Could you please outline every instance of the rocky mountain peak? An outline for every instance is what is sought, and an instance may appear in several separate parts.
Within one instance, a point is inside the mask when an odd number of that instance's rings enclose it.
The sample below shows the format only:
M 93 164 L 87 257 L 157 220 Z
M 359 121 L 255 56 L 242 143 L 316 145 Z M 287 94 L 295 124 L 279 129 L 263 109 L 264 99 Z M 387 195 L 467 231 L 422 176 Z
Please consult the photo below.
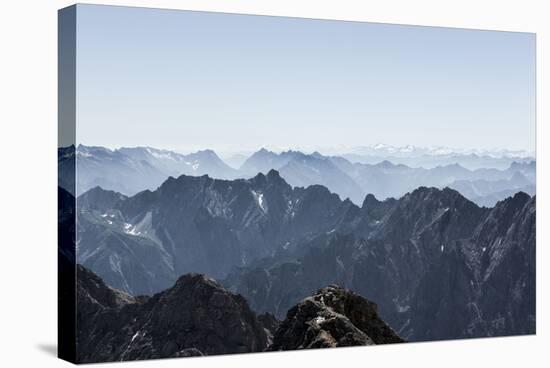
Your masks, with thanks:
M 534 209 L 534 198 L 523 192 L 517 192 L 514 196 L 498 202 L 490 211 L 484 222 L 480 224 L 476 230 L 475 238 L 477 243 L 482 244 L 486 244 L 499 237 L 505 237 L 508 233 L 513 223 L 517 222 L 518 217 L 524 217 L 523 209 L 524 211 L 526 206 L 527 208 L 532 200 L 533 211 Z
M 82 266 L 78 266 L 78 313 L 77 322 L 79 326 L 78 344 L 81 363 L 108 361 L 133 360 L 202 355 L 262 351 L 267 347 L 269 333 L 263 326 L 242 296 L 234 294 L 226 290 L 215 281 L 199 274 L 192 273 L 180 277 L 173 287 L 148 298 L 123 298 L 126 294 L 106 286 L 100 278 Z
M 212 160 L 212 162 L 221 162 L 221 160 L 217 154 L 212 150 L 211 149 L 207 149 L 205 150 L 200 150 L 187 156 L 187 158 L 194 159 L 201 159 Z
M 257 152 L 257 153 L 262 154 L 270 153 L 272 151 L 267 150 L 267 149 L 263 147 L 258 151 Z
M 433 187 L 420 187 L 406 195 L 400 200 L 401 208 L 406 208 L 409 213 L 412 214 L 417 211 L 421 211 L 425 214 L 429 214 L 429 212 L 444 210 L 454 212 L 458 210 L 473 212 L 479 212 L 480 208 L 474 203 L 468 200 L 457 191 L 447 187 L 440 189 Z
M 261 172 L 257 173 L 254 177 L 250 179 L 250 183 L 254 186 L 279 186 L 281 185 L 286 187 L 289 186 L 286 182 L 280 175 L 278 171 L 274 169 L 271 169 L 265 174 Z
M 272 169 L 267 173 L 267 177 L 268 181 L 278 181 L 282 182 L 285 180 L 283 179 L 282 179 L 278 171 L 274 169 Z
M 85 299 L 89 302 L 98 304 L 104 308 L 118 308 L 136 302 L 135 298 L 119 290 L 111 288 L 105 284 L 103 280 L 91 271 L 81 265 L 77 265 L 77 274 L 79 297 Z
M 531 198 L 532 197 L 528 194 L 522 191 L 519 191 L 512 197 L 505 200 L 502 202 L 513 202 L 513 203 L 521 205 L 527 203 Z
M 375 165 L 378 167 L 385 169 L 393 168 L 395 165 L 391 162 L 389 160 L 386 160 L 382 161 Z
M 195 184 L 200 186 L 214 179 L 213 179 L 207 174 L 199 176 L 192 176 L 183 174 L 177 177 L 178 178 L 169 177 L 160 187 L 161 190 L 165 190 L 169 189 L 176 190 L 186 190 L 193 187 Z
M 315 295 L 306 298 L 288 311 L 286 319 L 282 322 L 274 337 L 270 350 L 290 350 L 294 349 L 383 344 L 405 342 L 378 316 L 376 304 L 350 291 L 335 285 L 331 285 L 318 291 Z
M 279 155 L 265 148 L 261 148 L 261 149 L 253 153 L 247 160 L 248 161 L 252 161 L 260 159 L 270 159 Z
M 363 208 L 372 207 L 370 206 L 375 206 L 381 203 L 373 194 L 367 194 L 363 202 L 362 207 Z
M 78 204 L 80 208 L 85 208 L 103 211 L 109 209 L 115 208 L 119 202 L 124 200 L 128 197 L 117 192 L 110 190 L 106 190 L 100 187 L 101 186 L 97 186 L 82 194 L 78 198 Z
M 219 288 L 223 287 L 214 280 L 214 279 L 207 277 L 203 274 L 197 273 L 192 272 L 181 276 L 178 279 L 175 283 L 174 287 L 175 289 L 184 288 L 188 286 L 202 288 L 206 287 L 211 288 Z

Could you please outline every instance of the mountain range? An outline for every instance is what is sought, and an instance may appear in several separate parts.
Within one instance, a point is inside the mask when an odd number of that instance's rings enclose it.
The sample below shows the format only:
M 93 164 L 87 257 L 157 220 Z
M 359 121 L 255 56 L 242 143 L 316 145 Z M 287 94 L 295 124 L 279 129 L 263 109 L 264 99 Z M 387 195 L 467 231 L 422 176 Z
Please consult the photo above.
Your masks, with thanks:
M 332 153 L 339 155 L 353 162 L 374 164 L 384 160 L 413 167 L 433 168 L 439 166 L 444 166 L 452 164 L 458 164 L 471 170 L 482 168 L 494 168 L 503 170 L 507 168 L 514 162 L 528 162 L 533 160 L 535 153 L 531 151 L 502 149 L 489 150 L 485 149 L 460 149 L 441 146 L 427 147 L 419 147 L 410 145 L 400 147 L 381 143 L 367 146 L 331 150 Z
M 223 278 L 236 266 L 246 266 L 253 260 L 269 256 L 280 250 L 282 246 L 293 246 L 305 237 L 312 236 L 344 222 L 348 211 L 357 208 L 350 200 L 341 201 L 338 196 L 319 185 L 306 188 L 293 188 L 282 179 L 276 171 L 272 170 L 267 175 L 259 174 L 251 179 L 237 179 L 232 181 L 213 179 L 207 176 L 196 177 L 183 175 L 176 179 L 170 178 L 154 191 L 144 191 L 132 197 L 128 197 L 96 187 L 78 197 L 77 230 L 78 261 L 100 275 L 109 285 L 134 294 L 155 292 L 166 288 L 181 274 L 191 272 L 203 273 L 216 278 Z
M 97 187 L 78 197 L 76 241 L 77 247 L 77 262 L 90 269 L 111 286 L 131 295 L 152 294 L 169 288 L 181 275 L 193 272 L 208 275 L 244 297 L 256 313 L 271 313 L 281 320 L 292 306 L 318 289 L 330 284 L 342 285 L 379 304 L 381 317 L 403 337 L 411 341 L 535 333 L 535 198 L 522 192 L 499 202 L 492 208 L 480 207 L 454 190 L 420 187 L 397 199 L 378 200 L 372 194 L 366 196 L 359 207 L 348 199 L 343 200 L 324 186 L 312 185 L 305 188 L 292 186 L 275 169 L 248 179 L 222 180 L 204 176 L 170 177 L 154 191 L 146 190 L 131 197 Z
M 522 190 L 531 195 L 535 194 L 536 162 L 524 157 L 504 156 L 497 158 L 508 160 L 506 169 L 497 169 L 490 166 L 473 170 L 464 167 L 458 163 L 464 155 L 452 154 L 455 159 L 452 163 L 428 168 L 407 166 L 386 160 L 381 161 L 379 155 L 375 164 L 366 163 L 359 159 L 345 159 L 350 155 L 326 156 L 317 152 L 306 154 L 299 151 L 286 151 L 278 154 L 262 148 L 247 158 L 237 170 L 226 164 L 210 149 L 187 155 L 145 147 L 123 148 L 112 150 L 105 148 L 80 145 L 76 147 L 59 148 L 58 161 L 61 186 L 72 193 L 75 183 L 64 183 L 65 178 L 74 177 L 69 174 L 77 161 L 78 171 L 77 196 L 96 186 L 130 196 L 145 190 L 155 190 L 170 176 L 176 177 L 183 175 L 200 176 L 206 174 L 214 178 L 224 179 L 251 178 L 260 172 L 265 174 L 273 168 L 292 186 L 305 187 L 316 184 L 324 186 L 344 199 L 348 198 L 359 205 L 367 194 L 374 194 L 378 199 L 397 198 L 420 186 L 449 187 L 460 191 L 464 196 L 482 206 L 492 207 L 496 202 Z
M 279 154 L 262 149 L 251 156 L 239 169 L 246 175 L 259 172 L 265 173 L 271 169 L 278 170 L 283 178 L 293 186 L 323 185 L 343 198 L 349 198 L 355 203 L 359 205 L 367 194 L 374 194 L 378 199 L 397 198 L 420 186 L 449 187 L 459 190 L 467 188 L 464 195 L 481 205 L 492 206 L 498 201 L 520 190 L 534 195 L 536 165 L 534 161 L 524 162 L 514 162 L 505 170 L 490 168 L 469 170 L 456 163 L 443 166 L 438 166 L 431 169 L 415 168 L 400 164 L 395 164 L 389 161 L 383 161 L 376 164 L 353 163 L 341 156 L 324 156 L 317 152 L 307 155 L 298 151 L 287 151 Z
M 425 147 L 417 146 L 409 144 L 404 146 L 399 146 L 381 143 L 351 147 L 343 147 L 330 149 L 334 152 L 379 156 L 385 156 L 392 155 L 400 157 L 416 157 L 429 155 L 430 156 L 442 156 L 451 154 L 460 155 L 467 155 L 476 154 L 474 155 L 496 158 L 525 158 L 534 156 L 534 151 L 515 149 L 484 149 L 456 148 L 438 145 Z
M 522 192 L 501 202 L 491 209 L 481 208 L 450 189 L 440 191 L 434 188 L 420 188 L 398 200 L 380 202 L 371 197 L 367 199 L 356 222 L 358 227 L 351 232 L 328 231 L 286 256 L 261 260 L 250 266 L 233 272 L 224 282 L 227 286 L 243 295 L 257 312 L 269 312 L 280 318 L 286 308 L 321 285 L 328 283 L 343 285 L 378 303 L 381 315 L 401 336 L 410 341 L 424 341 L 485 336 L 496 336 L 535 333 L 535 199 Z
M 432 168 L 456 163 L 471 170 L 482 168 L 494 168 L 502 170 L 507 168 L 514 162 L 528 162 L 534 160 L 535 151 L 502 149 L 475 149 L 453 148 L 442 146 L 422 147 L 410 145 L 397 146 L 379 143 L 365 146 L 352 146 L 342 145 L 331 147 L 322 147 L 302 149 L 302 151 L 312 152 L 316 150 L 322 152 L 326 155 L 343 157 L 352 162 L 375 164 L 386 160 L 398 164 L 402 164 L 412 167 Z M 242 151 L 235 154 L 226 156 L 227 162 L 237 169 L 253 152 Z M 271 150 L 278 152 L 285 152 L 288 148 L 275 147 Z
M 77 165 L 78 178 L 76 189 L 78 195 L 96 186 L 113 190 L 128 195 L 132 195 L 146 189 L 154 189 L 164 182 L 168 176 L 191 175 L 202 175 L 207 174 L 220 178 L 235 178 L 239 176 L 238 171 L 225 164 L 212 150 L 204 150 L 187 155 L 183 155 L 175 152 L 147 147 L 125 147 L 113 150 L 103 147 L 78 145 L 78 147 L 71 146 L 58 149 L 58 159 L 59 177 L 63 187 L 71 193 L 75 185 L 63 185 L 63 179 L 74 177 L 71 170 Z

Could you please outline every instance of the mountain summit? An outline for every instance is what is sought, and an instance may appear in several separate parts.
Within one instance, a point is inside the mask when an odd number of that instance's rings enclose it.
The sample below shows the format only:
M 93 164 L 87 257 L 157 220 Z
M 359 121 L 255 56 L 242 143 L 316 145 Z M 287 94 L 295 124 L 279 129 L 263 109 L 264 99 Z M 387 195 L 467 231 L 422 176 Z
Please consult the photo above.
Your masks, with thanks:
M 404 342 L 378 315 L 376 305 L 364 298 L 350 291 L 335 285 L 331 285 L 318 291 L 315 295 L 306 298 L 288 311 L 287 316 L 275 333 L 273 343 L 269 350 L 290 350 L 306 348 L 317 348 L 347 346 L 383 344 Z
M 107 361 L 134 360 L 214 354 L 238 353 L 260 351 L 267 347 L 269 332 L 264 328 L 242 297 L 228 292 L 214 281 L 198 274 L 188 274 L 180 277 L 172 287 L 152 297 L 141 297 L 135 298 L 115 289 L 108 287 L 101 279 L 85 268 L 79 265 L 77 279 L 78 301 L 77 315 L 78 337 L 78 347 L 80 363 L 87 363 Z

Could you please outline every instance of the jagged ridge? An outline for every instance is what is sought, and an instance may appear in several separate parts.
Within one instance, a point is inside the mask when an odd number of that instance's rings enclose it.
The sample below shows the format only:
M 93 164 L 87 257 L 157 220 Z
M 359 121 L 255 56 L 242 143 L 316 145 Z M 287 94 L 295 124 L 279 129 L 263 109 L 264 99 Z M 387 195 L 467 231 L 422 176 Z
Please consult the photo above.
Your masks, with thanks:
M 97 275 L 78 264 L 77 286 L 78 294 L 78 310 L 77 321 L 78 331 L 77 348 L 78 362 L 83 363 L 236 353 L 270 350 L 377 344 L 399 342 L 403 341 L 377 316 L 375 304 L 349 291 L 331 285 L 289 311 L 289 317 L 280 324 L 270 316 L 257 317 L 242 296 L 229 292 L 213 280 L 199 274 L 188 274 L 179 278 L 173 287 L 151 297 L 133 297 L 107 286 Z M 311 332 L 319 325 L 317 343 L 290 345 L 284 340 L 295 336 L 300 339 L 304 330 Z M 319 308 L 310 311 L 308 320 L 296 318 L 295 310 L 304 311 L 303 305 L 313 303 Z M 272 332 L 275 332 L 275 340 L 272 344 Z
M 350 291 L 335 285 L 331 285 L 318 291 L 315 295 L 306 298 L 288 311 L 286 319 L 282 322 L 274 337 L 273 343 L 268 350 L 289 350 L 307 348 L 316 348 L 383 344 L 404 342 L 377 314 L 377 305 Z

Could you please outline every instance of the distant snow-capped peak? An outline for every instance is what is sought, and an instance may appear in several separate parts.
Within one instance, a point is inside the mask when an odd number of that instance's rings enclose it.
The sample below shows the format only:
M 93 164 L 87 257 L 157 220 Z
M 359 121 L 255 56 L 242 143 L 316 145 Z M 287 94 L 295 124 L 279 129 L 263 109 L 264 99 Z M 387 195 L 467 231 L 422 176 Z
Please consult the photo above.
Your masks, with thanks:
M 487 156 L 495 158 L 512 157 L 525 158 L 534 157 L 535 153 L 531 151 L 521 150 L 499 149 L 476 149 L 454 148 L 443 146 L 420 147 L 409 144 L 404 146 L 397 146 L 381 143 L 376 144 L 347 148 L 341 147 L 334 153 L 341 154 L 349 153 L 362 155 L 385 156 L 395 155 L 398 156 L 414 156 L 429 155 L 433 156 L 448 155 L 470 155 Z

